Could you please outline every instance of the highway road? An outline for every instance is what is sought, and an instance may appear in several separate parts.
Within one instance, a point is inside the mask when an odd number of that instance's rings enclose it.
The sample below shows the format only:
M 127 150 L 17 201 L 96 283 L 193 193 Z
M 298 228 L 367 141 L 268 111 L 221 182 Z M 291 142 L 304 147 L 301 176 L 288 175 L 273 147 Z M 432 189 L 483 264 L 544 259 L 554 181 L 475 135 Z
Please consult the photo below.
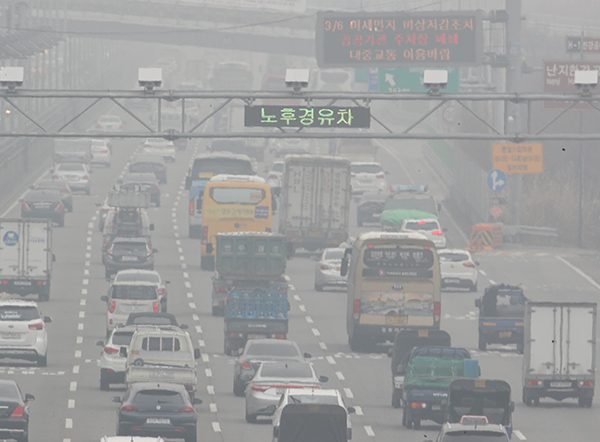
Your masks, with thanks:
M 31 404 L 30 441 L 98 441 L 102 435 L 114 435 L 117 405 L 111 402 L 111 396 L 123 394 L 125 388 L 114 388 L 109 392 L 100 392 L 98 361 L 101 349 L 95 342 L 104 338 L 106 317 L 105 304 L 100 299 L 107 289 L 100 253 L 101 235 L 97 228 L 97 202 L 101 202 L 109 189 L 123 173 L 139 142 L 134 140 L 115 140 L 112 168 L 94 168 L 91 196 L 76 196 L 74 213 L 67 214 L 65 228 L 54 228 L 54 251 L 56 258 L 50 302 L 40 304 L 44 314 L 52 316 L 54 322 L 49 325 L 49 354 L 47 367 L 39 368 L 7 361 L 0 362 L 0 377 L 17 380 L 23 391 L 37 396 Z M 598 301 L 600 285 L 579 271 L 582 258 L 575 252 L 556 249 L 510 248 L 479 254 L 480 292 L 447 291 L 442 294 L 442 328 L 451 334 L 453 345 L 467 347 L 480 362 L 483 377 L 507 380 L 512 385 L 515 404 L 513 440 L 564 441 L 566 437 L 584 441 L 596 440 L 600 424 L 600 407 L 578 408 L 575 401 L 558 402 L 543 400 L 539 408 L 528 408 L 521 401 L 521 358 L 512 347 L 490 346 L 490 352 L 477 352 L 477 316 L 473 301 L 490 282 L 523 283 L 528 298 L 538 301 Z M 156 226 L 152 239 L 159 252 L 156 256 L 156 268 L 171 284 L 169 288 L 169 311 L 176 315 L 180 323 L 187 323 L 194 342 L 200 346 L 198 397 L 205 402 L 197 407 L 199 440 L 210 442 L 269 441 L 271 436 L 270 421 L 265 419 L 254 425 L 246 423 L 244 417 L 244 400 L 232 394 L 232 373 L 234 358 L 223 355 L 223 319 L 210 316 L 211 273 L 199 270 L 200 241 L 187 238 L 187 193 L 183 185 L 190 158 L 205 150 L 206 140 L 177 153 L 177 161 L 168 166 L 168 184 L 162 186 L 162 206 L 149 209 L 151 220 Z M 354 441 L 401 441 L 413 442 L 434 439 L 440 426 L 425 421 L 420 431 L 401 427 L 401 411 L 391 407 L 391 384 L 390 363 L 384 348 L 375 353 L 352 353 L 348 345 L 345 326 L 346 304 L 344 291 L 314 292 L 313 285 L 315 261 L 302 254 L 289 261 L 287 274 L 292 287 L 289 338 L 297 341 L 301 349 L 312 354 L 317 373 L 330 377 L 326 387 L 341 390 L 348 404 L 357 407 L 357 414 L 352 416 Z M 388 142 L 379 153 L 379 160 L 390 172 L 388 180 L 392 183 L 430 184 L 432 191 L 443 200 L 445 192 L 422 160 L 418 144 Z M 464 247 L 467 240 L 444 211 L 441 218 L 452 246 Z M 376 230 L 377 226 L 357 228 L 354 208 L 351 220 L 353 237 L 362 231 Z M 17 217 L 19 212 L 17 203 L 3 217 Z

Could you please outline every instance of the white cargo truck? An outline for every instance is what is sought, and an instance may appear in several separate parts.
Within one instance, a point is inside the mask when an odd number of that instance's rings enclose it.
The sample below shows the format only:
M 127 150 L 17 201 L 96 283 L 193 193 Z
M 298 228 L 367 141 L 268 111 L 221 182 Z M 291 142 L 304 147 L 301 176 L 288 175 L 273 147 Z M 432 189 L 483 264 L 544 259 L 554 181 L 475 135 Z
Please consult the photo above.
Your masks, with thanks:
M 523 402 L 529 406 L 538 406 L 540 398 L 548 397 L 559 401 L 568 398 L 577 398 L 580 407 L 591 407 L 594 393 L 596 362 L 596 327 L 597 303 L 553 302 L 529 302 L 526 304 L 523 370 Z
M 0 219 L 0 292 L 23 296 L 37 293 L 39 301 L 49 301 L 53 256 L 52 251 L 52 221 L 48 219 Z
M 287 237 L 288 249 L 301 248 L 312 251 L 329 247 L 336 247 L 347 239 L 349 228 L 349 216 L 351 192 L 350 187 L 350 161 L 337 157 L 310 155 L 288 155 L 285 159 L 285 172 L 283 180 L 279 232 Z

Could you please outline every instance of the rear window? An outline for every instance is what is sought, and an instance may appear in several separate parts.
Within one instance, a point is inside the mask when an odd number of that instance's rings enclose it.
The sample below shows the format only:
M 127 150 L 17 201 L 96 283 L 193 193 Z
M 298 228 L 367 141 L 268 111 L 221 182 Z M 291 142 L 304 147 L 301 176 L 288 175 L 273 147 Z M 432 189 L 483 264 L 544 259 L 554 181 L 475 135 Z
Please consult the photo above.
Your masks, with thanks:
M 5 398 L 17 398 L 20 396 L 19 392 L 17 388 L 14 384 L 0 384 L 0 397 Z
M 277 172 L 283 172 L 284 170 L 284 164 L 282 163 L 276 163 L 272 166 L 271 170 Z
M 439 224 L 436 222 L 417 221 L 419 222 L 407 222 L 404 227 L 405 229 L 412 230 L 424 230 L 426 231 L 439 230 Z
M 139 242 L 133 243 L 124 243 L 126 242 L 120 243 L 120 242 L 114 244 L 113 248 L 113 252 L 129 252 L 142 253 L 147 251 L 147 247 L 146 243 Z
M 138 392 L 135 397 L 134 401 L 135 403 L 152 404 L 183 404 L 184 401 L 179 392 L 166 390 L 144 390 Z
M 39 189 L 58 189 L 67 188 L 67 184 L 65 181 L 59 180 L 43 180 L 38 183 L 36 187 Z
M 133 334 L 133 331 L 129 332 L 115 332 L 113 335 L 112 339 L 112 343 L 115 345 L 125 345 L 125 346 L 129 345 L 131 338 Z
M 24 199 L 26 201 L 58 201 L 60 198 L 58 191 L 49 190 L 44 192 L 31 192 L 26 195 Z
M 325 252 L 325 255 L 324 260 L 342 259 L 345 252 L 345 250 L 343 249 L 339 249 L 334 250 L 329 250 Z
M 263 364 L 260 374 L 263 377 L 270 377 L 293 378 L 312 378 L 313 374 L 310 366 L 306 365 L 299 365 L 277 364 Z
M 253 356 L 287 356 L 291 357 L 298 356 L 299 354 L 296 348 L 292 345 L 273 345 L 265 343 L 256 343 L 250 345 L 247 350 L 245 354 Z
M 142 281 L 155 283 L 159 283 L 160 279 L 157 274 L 149 273 L 119 273 L 115 279 L 115 281 Z
M 32 306 L 0 306 L 0 321 L 28 321 L 38 319 L 40 318 L 39 312 L 37 308 Z
M 470 259 L 468 255 L 463 253 L 438 253 L 439 260 L 442 262 L 460 262 L 467 261 Z
M 379 173 L 383 171 L 382 167 L 380 165 L 372 164 L 368 164 L 360 165 L 354 164 L 352 165 L 351 166 L 351 172 L 354 173 L 368 173 L 375 174 Z
M 339 405 L 338 399 L 336 396 L 306 395 L 289 395 L 290 403 L 315 404 L 322 404 Z
M 158 295 L 155 287 L 143 286 L 113 286 L 112 299 L 144 300 L 152 300 L 157 299 Z
M 85 167 L 81 164 L 73 163 L 62 163 L 57 166 L 57 170 L 64 171 L 85 171 Z
M 170 337 L 145 337 L 142 341 L 142 350 L 149 351 L 180 351 L 181 347 L 180 342 L 178 338 Z

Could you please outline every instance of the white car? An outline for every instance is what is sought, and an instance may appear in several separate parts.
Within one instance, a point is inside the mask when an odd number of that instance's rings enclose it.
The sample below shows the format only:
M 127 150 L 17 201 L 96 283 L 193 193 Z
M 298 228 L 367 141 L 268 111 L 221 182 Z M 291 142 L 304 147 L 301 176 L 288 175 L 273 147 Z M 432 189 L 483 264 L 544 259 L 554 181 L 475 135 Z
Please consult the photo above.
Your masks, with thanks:
M 31 301 L 6 299 L 0 301 L 0 358 L 22 359 L 36 362 L 38 366 L 46 367 L 47 363 L 47 356 L 48 338 L 45 324 L 53 321 L 50 317 L 42 315 L 36 302 Z
M 111 384 L 117 383 L 121 384 L 125 383 L 125 378 L 127 357 L 119 355 L 120 348 L 124 347 L 128 349 L 131 338 L 139 326 L 127 326 L 115 328 L 110 335 L 106 342 L 98 340 L 96 344 L 103 347 L 100 359 L 100 389 L 104 391 L 109 390 Z
M 106 167 L 110 167 L 111 161 L 111 154 L 109 146 L 105 140 L 96 139 L 92 139 L 92 145 L 91 149 L 92 153 L 92 158 L 91 163 L 96 164 L 102 164 Z
M 158 139 L 149 138 L 144 141 L 143 146 L 143 152 L 147 154 L 152 154 L 161 156 L 166 161 L 175 162 L 175 156 L 176 150 L 173 142 L 168 140 L 162 139 Z
M 371 193 L 382 192 L 387 192 L 388 186 L 386 180 L 385 173 L 380 163 L 372 162 L 351 162 L 351 185 L 352 195 L 359 195 L 367 192 Z
M 285 168 L 285 163 L 282 161 L 275 161 L 270 168 L 267 173 L 267 183 L 270 187 L 273 194 L 278 195 L 280 194 Z
M 423 219 L 406 219 L 402 221 L 400 228 L 400 232 L 417 232 L 422 234 L 432 241 L 438 250 L 446 247 L 446 239 L 444 234 L 445 230 L 441 228 L 438 220 L 434 218 L 425 218 Z
M 477 282 L 478 272 L 476 267 L 479 263 L 474 261 L 469 251 L 460 249 L 445 249 L 438 251 L 442 280 L 441 285 L 442 288 L 448 287 L 467 288 L 473 292 L 477 291 Z
M 104 132 L 119 132 L 123 131 L 124 124 L 120 117 L 113 115 L 102 115 L 98 120 L 95 129 Z
M 339 391 L 334 389 L 286 389 L 282 395 L 278 405 L 272 417 L 273 427 L 273 442 L 277 442 L 282 410 L 287 404 L 319 404 L 338 405 L 345 409 L 348 415 L 347 422 L 347 430 L 348 440 L 352 440 L 352 427 L 349 415 L 355 412 L 354 407 L 346 407 L 343 399 Z
M 81 163 L 58 163 L 53 172 L 53 179 L 63 179 L 67 181 L 72 191 L 84 191 L 88 196 L 91 191 L 90 170 L 88 165 Z
M 103 436 L 100 440 L 100 442 L 165 442 L 162 437 L 156 437 L 134 436 Z
M 347 276 L 341 276 L 340 273 L 341 264 L 346 248 L 328 248 L 323 251 L 315 268 L 315 276 L 314 287 L 316 291 L 323 291 L 323 288 L 327 286 L 332 287 L 338 287 L 347 288 L 348 279 Z
M 114 282 L 135 281 L 145 281 L 157 284 L 159 297 L 161 305 L 161 312 L 167 312 L 167 297 L 168 293 L 166 285 L 170 284 L 170 281 L 166 280 L 163 281 L 159 273 L 154 270 L 133 269 L 119 270 L 114 279 Z

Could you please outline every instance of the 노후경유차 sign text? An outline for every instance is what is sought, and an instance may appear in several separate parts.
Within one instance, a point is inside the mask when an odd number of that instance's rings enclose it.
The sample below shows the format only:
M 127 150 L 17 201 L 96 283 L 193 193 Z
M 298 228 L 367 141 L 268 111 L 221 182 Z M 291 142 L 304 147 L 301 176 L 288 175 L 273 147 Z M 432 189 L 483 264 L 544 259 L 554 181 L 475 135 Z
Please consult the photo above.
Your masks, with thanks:
M 319 107 L 297 106 L 259 105 L 253 106 L 245 106 L 245 126 L 248 127 L 258 126 L 263 127 L 294 127 L 329 128 L 370 128 L 370 109 L 366 107 L 343 107 L 333 106 Z
M 317 60 L 319 67 L 398 67 L 403 66 L 436 67 L 475 65 L 480 65 L 483 47 L 481 14 L 477 11 L 451 11 L 410 13 L 400 12 L 386 13 L 344 12 L 327 11 L 317 13 L 316 46 Z

